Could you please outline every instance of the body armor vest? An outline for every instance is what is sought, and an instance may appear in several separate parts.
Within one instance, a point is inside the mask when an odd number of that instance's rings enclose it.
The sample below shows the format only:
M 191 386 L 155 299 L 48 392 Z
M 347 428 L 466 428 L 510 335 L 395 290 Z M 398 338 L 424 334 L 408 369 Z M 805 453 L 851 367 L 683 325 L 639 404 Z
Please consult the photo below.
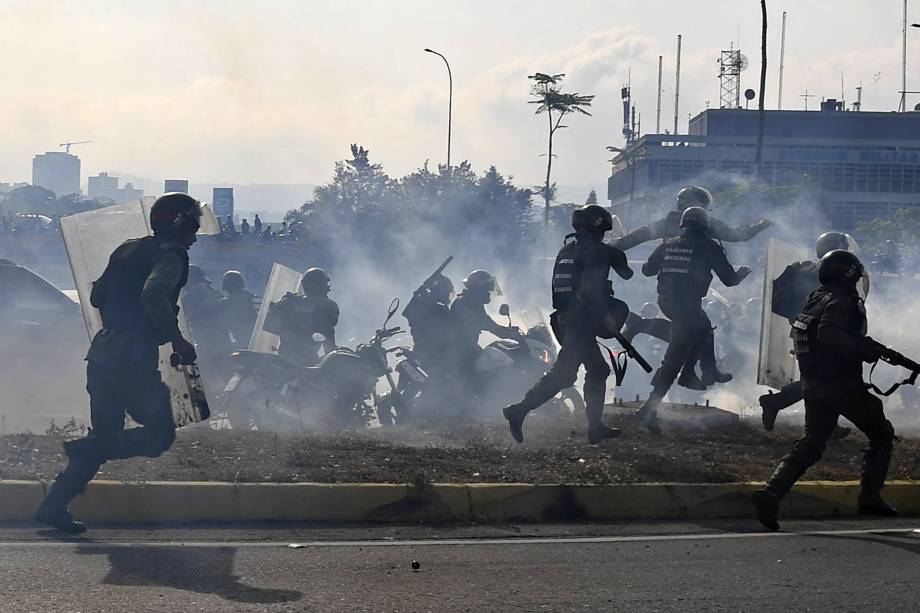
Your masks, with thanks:
M 567 310 L 575 307 L 580 286 L 581 274 L 583 263 L 577 239 L 565 243 L 556 258 L 553 270 L 552 286 L 553 306 L 555 310 Z
M 828 291 L 821 288 L 810 295 L 802 311 L 793 321 L 790 336 L 793 341 L 793 349 L 803 379 L 830 381 L 842 377 L 846 362 L 842 362 L 840 357 L 831 354 L 822 348 L 818 338 L 818 330 L 822 316 L 834 296 Z M 865 337 L 867 330 L 865 312 L 861 307 L 862 319 L 860 329 L 853 332 Z
M 171 297 L 177 313 L 178 309 L 179 290 L 184 286 L 188 275 L 188 253 L 178 245 L 165 244 L 153 237 L 147 237 L 128 240 L 114 251 L 106 268 L 102 275 L 93 285 L 90 301 L 93 306 L 100 310 L 104 328 L 124 330 L 143 335 L 156 336 L 155 328 L 141 302 L 141 295 L 148 276 L 159 258 L 168 253 L 174 253 L 180 256 L 186 264 L 181 281 Z

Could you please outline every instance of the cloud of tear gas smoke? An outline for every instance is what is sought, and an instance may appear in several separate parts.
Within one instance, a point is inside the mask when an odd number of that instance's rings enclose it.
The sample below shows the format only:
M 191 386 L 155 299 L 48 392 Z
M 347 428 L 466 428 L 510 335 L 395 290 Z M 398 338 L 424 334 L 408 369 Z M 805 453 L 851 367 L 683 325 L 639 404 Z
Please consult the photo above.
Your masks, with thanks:
M 87 412 L 83 359 L 88 341 L 79 307 L 45 281 L 27 269 L 10 264 L 0 261 L 0 283 L 4 288 L 0 300 L 0 345 L 8 359 L 0 373 L 0 432 L 9 433 L 25 431 L 44 432 L 53 419 L 59 425 L 75 416 L 85 423 Z

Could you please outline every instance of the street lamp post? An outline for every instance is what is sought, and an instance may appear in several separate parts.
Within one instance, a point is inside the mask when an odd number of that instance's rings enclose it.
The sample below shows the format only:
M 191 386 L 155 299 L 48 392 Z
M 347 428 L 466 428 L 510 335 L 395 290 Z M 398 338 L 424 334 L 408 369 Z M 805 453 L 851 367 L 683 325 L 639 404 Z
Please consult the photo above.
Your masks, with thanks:
M 425 48 L 424 51 L 439 56 L 444 62 L 447 68 L 449 79 L 449 98 L 448 121 L 447 152 L 447 164 L 448 170 L 451 166 L 451 136 L 452 114 L 452 76 L 449 64 L 445 56 L 440 53 L 429 48 Z

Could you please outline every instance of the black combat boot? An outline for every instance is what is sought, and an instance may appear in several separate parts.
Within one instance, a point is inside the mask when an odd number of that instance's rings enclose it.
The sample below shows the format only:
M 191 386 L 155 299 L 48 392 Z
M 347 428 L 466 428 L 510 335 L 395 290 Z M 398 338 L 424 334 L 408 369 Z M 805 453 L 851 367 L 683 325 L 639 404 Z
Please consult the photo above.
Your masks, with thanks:
M 586 405 L 586 415 L 588 423 L 588 430 L 587 434 L 589 444 L 593 445 L 598 444 L 605 440 L 612 439 L 620 436 L 620 429 L 610 427 L 603 423 L 605 388 L 602 381 L 600 386 L 595 383 L 591 385 L 586 384 L 584 396 Z
M 892 517 L 898 515 L 898 511 L 892 507 L 881 497 L 881 493 L 887 473 L 891 456 L 891 452 L 876 452 L 867 450 L 864 455 L 862 471 L 861 490 L 858 500 L 858 514 L 865 515 Z
M 67 507 L 70 500 L 79 492 L 64 473 L 60 473 L 57 477 L 48 494 L 42 502 L 35 515 L 35 520 L 40 523 L 51 526 L 63 532 L 77 534 L 87 531 L 85 524 L 74 519 Z
M 605 440 L 616 438 L 620 436 L 621 432 L 618 428 L 613 428 L 601 423 L 593 425 L 590 425 L 588 431 L 588 442 L 593 445 L 598 444 Z
M 717 383 L 722 384 L 730 382 L 733 378 L 732 374 L 719 371 L 716 367 L 709 369 L 702 369 L 701 378 L 701 382 L 705 385 L 710 386 Z
M 759 403 L 762 409 L 762 423 L 766 431 L 773 431 L 776 419 L 781 408 L 779 402 L 777 402 L 779 395 L 772 392 L 759 396 Z
M 707 385 L 697 377 L 695 369 L 684 368 L 677 380 L 678 385 L 696 391 L 704 391 L 707 389 Z
M 648 398 L 638 410 L 636 414 L 639 418 L 642 424 L 653 434 L 660 435 L 661 431 L 657 417 L 657 409 L 663 398 L 664 394 L 653 390 L 650 394 Z
M 780 499 L 766 489 L 762 489 L 755 491 L 752 495 L 752 501 L 754 505 L 758 519 L 764 527 L 771 531 L 775 531 L 779 530 L 778 515 Z
M 530 410 L 522 401 L 503 408 L 502 413 L 506 420 L 508 420 L 510 432 L 514 440 L 519 444 L 523 442 L 523 434 L 522 427 L 525 419 Z
M 788 458 L 783 458 L 766 484 L 764 488 L 753 492 L 752 500 L 755 507 L 758 519 L 768 530 L 775 531 L 779 529 L 778 514 L 781 499 L 795 483 L 804 472 L 798 464 Z

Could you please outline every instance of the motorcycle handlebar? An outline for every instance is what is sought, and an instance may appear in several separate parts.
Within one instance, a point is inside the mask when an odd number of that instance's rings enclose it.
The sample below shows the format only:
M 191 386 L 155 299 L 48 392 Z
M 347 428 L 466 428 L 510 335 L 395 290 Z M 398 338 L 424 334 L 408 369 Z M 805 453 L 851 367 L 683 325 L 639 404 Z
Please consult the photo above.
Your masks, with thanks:
M 381 341 L 391 337 L 401 332 L 402 331 L 401 327 L 397 326 L 392 328 L 384 328 L 377 331 L 375 335 L 375 340 Z

